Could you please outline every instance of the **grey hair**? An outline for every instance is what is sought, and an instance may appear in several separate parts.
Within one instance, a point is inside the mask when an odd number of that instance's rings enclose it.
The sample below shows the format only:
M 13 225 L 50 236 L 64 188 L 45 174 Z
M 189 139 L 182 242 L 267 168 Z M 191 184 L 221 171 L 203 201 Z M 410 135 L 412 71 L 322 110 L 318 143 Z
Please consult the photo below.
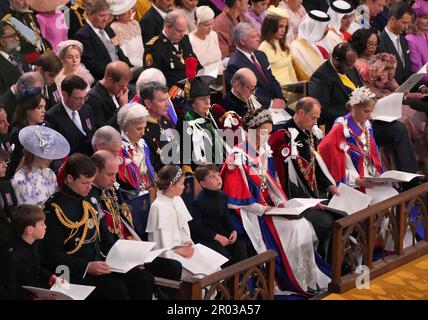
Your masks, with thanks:
M 139 92 L 141 101 L 143 104 L 145 99 L 152 101 L 154 100 L 156 92 L 159 91 L 164 92 L 162 93 L 167 93 L 169 90 L 167 86 L 155 81 L 151 81 L 147 83 L 146 83 L 142 90 Z
M 166 79 L 162 71 L 156 68 L 150 68 L 143 71 L 138 78 L 137 83 L 136 81 L 137 92 L 139 92 L 144 89 L 146 85 L 150 82 L 154 81 L 163 84 L 161 85 L 166 85 Z
M 114 128 L 108 125 L 98 128 L 92 138 L 91 143 L 93 148 L 95 148 L 95 145 L 98 144 L 105 146 L 115 141 L 117 141 L 121 142 L 122 140 L 120 133 Z
M 175 10 L 168 12 L 164 20 L 164 26 L 168 26 L 171 27 L 175 25 L 179 17 L 181 17 L 187 21 L 182 11 L 180 10 Z
M 121 130 L 126 131 L 126 130 L 129 126 L 133 124 L 142 122 L 147 120 L 147 116 L 127 117 L 127 116 L 130 111 L 131 107 L 134 107 L 134 103 L 130 103 L 122 106 L 119 110 L 117 114 L 117 123 L 118 123 Z
M 44 86 L 44 80 L 42 75 L 38 72 L 26 72 L 18 79 L 17 86 L 17 92 L 21 92 L 25 89 L 27 89 L 35 87 L 40 87 Z
M 246 39 L 248 36 L 249 31 L 255 29 L 253 25 L 249 23 L 238 23 L 235 28 L 234 31 L 234 41 L 236 46 L 240 45 L 240 41 Z

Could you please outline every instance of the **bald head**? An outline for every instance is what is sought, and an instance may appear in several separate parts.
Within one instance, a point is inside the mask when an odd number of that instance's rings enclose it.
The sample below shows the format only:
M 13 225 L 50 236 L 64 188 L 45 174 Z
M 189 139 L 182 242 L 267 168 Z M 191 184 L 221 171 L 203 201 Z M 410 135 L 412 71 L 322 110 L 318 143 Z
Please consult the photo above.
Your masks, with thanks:
M 18 80 L 16 84 L 16 89 L 18 94 L 20 94 L 26 90 L 33 88 L 42 88 L 44 85 L 44 80 L 42 75 L 38 72 L 27 72 L 22 75 Z
M 97 167 L 98 168 L 98 172 L 95 179 L 95 185 L 102 189 L 111 189 L 116 181 L 116 176 L 118 172 L 119 163 L 116 157 L 109 152 L 105 150 L 99 150 L 92 155 L 91 158 Z
M 242 68 L 236 71 L 231 80 L 232 87 L 233 93 L 243 100 L 247 100 L 254 92 L 257 85 L 257 79 L 253 71 L 247 68 Z

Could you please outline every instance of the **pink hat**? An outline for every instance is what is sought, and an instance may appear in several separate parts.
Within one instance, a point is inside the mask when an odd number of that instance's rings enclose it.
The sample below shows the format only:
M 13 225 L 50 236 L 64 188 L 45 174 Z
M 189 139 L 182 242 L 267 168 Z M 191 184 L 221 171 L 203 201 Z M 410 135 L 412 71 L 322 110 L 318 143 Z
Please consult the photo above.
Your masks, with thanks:
M 417 19 L 418 18 L 424 16 L 428 16 L 428 1 L 424 0 L 416 0 L 414 4 L 412 5 L 412 9 Z

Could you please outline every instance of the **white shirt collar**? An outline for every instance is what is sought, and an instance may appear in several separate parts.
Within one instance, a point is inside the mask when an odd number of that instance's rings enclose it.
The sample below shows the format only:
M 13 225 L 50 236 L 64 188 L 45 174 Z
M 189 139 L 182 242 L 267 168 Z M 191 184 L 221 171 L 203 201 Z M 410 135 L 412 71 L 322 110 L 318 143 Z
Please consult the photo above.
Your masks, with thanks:
M 10 55 L 4 51 L 0 50 L 0 54 L 6 59 L 9 61 L 11 61 L 9 59 Z
M 397 40 L 398 38 L 399 40 L 399 35 L 397 35 L 393 33 L 386 27 L 385 26 L 385 31 L 389 37 L 392 41 L 394 45 L 395 46 L 396 46 Z
M 100 29 L 94 26 L 91 22 L 92 21 L 87 20 L 88 25 L 94 30 L 97 35 L 99 35 L 99 31 L 103 30 L 105 29 Z
M 244 51 L 241 49 L 237 47 L 236 48 L 237 50 L 241 52 L 252 62 L 251 55 L 255 53 L 253 53 L 251 54 L 245 51 Z
M 153 4 L 152 3 L 152 7 L 161 15 L 164 20 L 167 14 L 167 12 L 165 12 L 160 9 Z
M 62 103 L 66 112 L 70 118 L 70 119 L 74 118 L 72 116 L 72 114 L 74 110 L 70 109 L 65 103 L 63 100 Z M 77 116 L 79 116 L 79 114 L 77 110 L 76 109 L 77 113 Z

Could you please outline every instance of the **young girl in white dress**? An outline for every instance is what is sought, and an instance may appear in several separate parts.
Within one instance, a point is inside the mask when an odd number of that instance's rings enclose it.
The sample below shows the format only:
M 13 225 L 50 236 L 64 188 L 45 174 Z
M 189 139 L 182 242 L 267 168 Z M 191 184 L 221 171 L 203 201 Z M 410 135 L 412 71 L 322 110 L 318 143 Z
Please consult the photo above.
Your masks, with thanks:
M 192 258 L 194 251 L 193 244 L 188 223 L 192 218 L 184 202 L 180 196 L 184 190 L 184 173 L 179 166 L 171 165 L 167 165 L 159 170 L 156 184 L 158 189 L 156 200 L 151 204 L 146 230 L 148 236 L 148 240 L 156 243 L 155 249 L 171 247 L 179 245 L 186 245 L 171 251 L 166 252 L 164 256 L 168 258 L 175 258 L 174 253 L 186 258 Z

